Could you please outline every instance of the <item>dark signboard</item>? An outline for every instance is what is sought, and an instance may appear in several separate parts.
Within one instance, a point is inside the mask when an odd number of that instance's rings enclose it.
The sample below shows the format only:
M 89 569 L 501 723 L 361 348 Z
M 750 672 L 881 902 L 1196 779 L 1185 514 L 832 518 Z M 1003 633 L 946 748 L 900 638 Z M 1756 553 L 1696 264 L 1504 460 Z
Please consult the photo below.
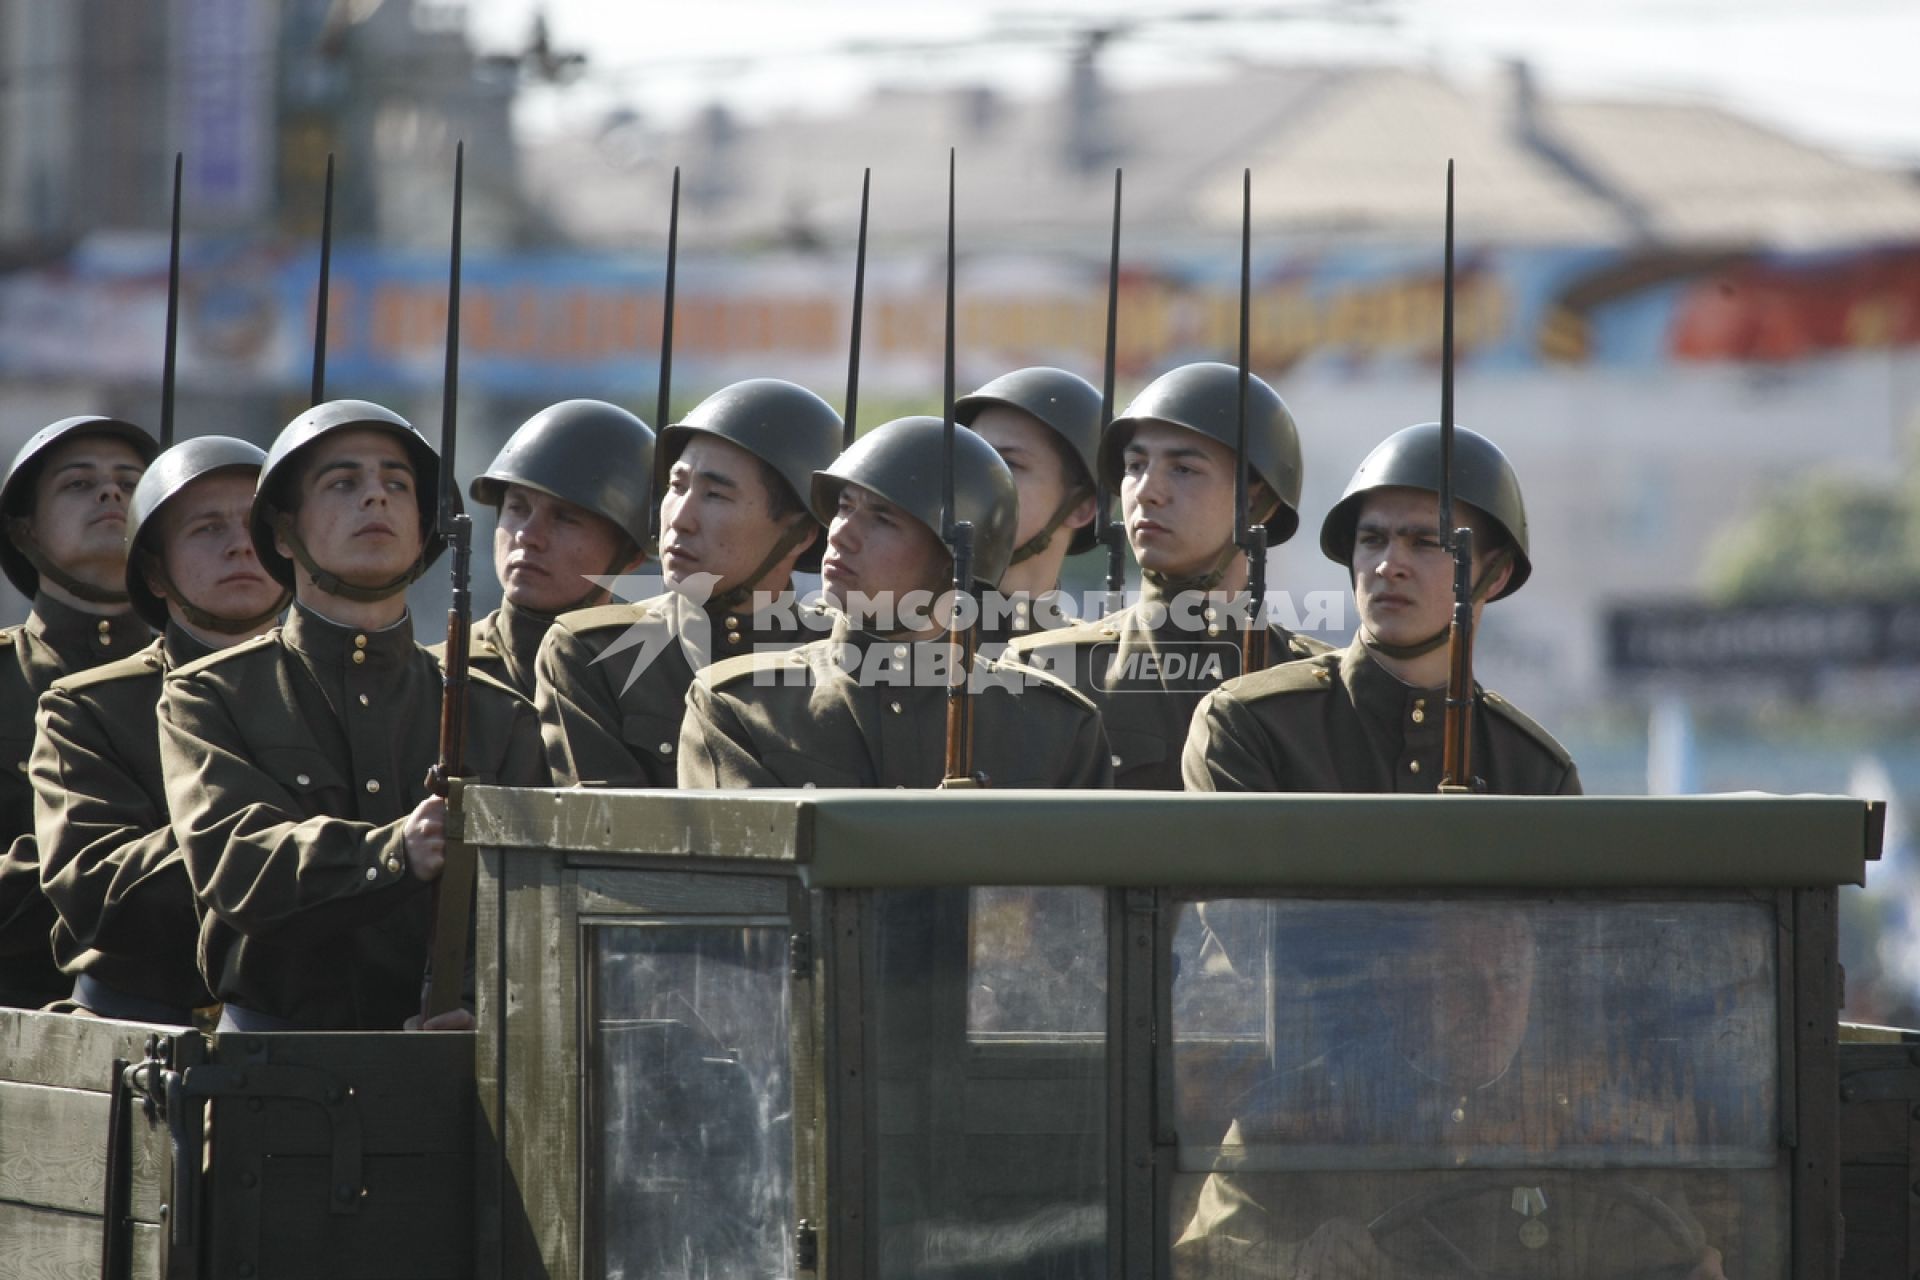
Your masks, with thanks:
M 1609 671 L 1617 675 L 1757 673 L 1790 669 L 1825 669 L 1920 665 L 1920 600 L 1910 601 L 1861 601 L 1759 605 L 1660 604 L 1620 606 L 1607 612 L 1606 652 Z

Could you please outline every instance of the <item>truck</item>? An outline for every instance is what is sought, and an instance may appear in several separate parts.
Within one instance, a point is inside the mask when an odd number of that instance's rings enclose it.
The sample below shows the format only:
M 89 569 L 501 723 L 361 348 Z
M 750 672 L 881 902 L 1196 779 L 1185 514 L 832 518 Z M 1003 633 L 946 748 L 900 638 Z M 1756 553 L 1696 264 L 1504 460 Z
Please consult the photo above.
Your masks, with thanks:
M 450 828 L 479 866 L 473 916 L 474 1032 L 215 1033 L 26 1011 L 0 1014 L 0 1274 L 27 1277 L 285 1277 L 654 1280 L 1337 1275 L 1481 1277 L 1894 1277 L 1920 1273 L 1920 1035 L 1843 1023 L 1836 900 L 1880 856 L 1882 806 L 1839 797 L 1566 798 L 1013 792 L 635 792 L 454 787 Z

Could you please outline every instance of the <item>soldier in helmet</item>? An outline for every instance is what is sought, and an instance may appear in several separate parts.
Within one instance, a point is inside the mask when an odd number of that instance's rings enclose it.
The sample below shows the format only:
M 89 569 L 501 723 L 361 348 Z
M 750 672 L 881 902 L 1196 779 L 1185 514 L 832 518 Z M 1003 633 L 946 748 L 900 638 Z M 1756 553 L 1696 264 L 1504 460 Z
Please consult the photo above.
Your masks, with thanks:
M 537 699 L 550 769 L 557 783 L 671 787 L 686 693 L 697 668 L 725 657 L 792 648 L 806 638 L 793 599 L 792 574 L 818 568 L 825 532 L 805 501 L 813 473 L 829 464 L 840 448 L 843 420 L 825 401 L 801 386 L 775 379 L 753 379 L 724 387 L 662 432 L 653 458 L 654 485 L 661 496 L 660 557 L 667 592 L 648 600 L 579 611 L 561 618 L 539 652 Z
M 1057 368 L 1031 366 L 1002 375 L 955 402 L 955 417 L 993 445 L 1011 470 L 1019 497 L 1019 522 L 1009 567 L 987 603 L 982 622 L 982 645 L 1001 644 L 1035 629 L 1063 626 L 1074 617 L 1057 592 L 1066 556 L 1082 554 L 1096 545 L 1094 467 L 1100 436 L 1102 393 L 1077 375 Z
M 288 602 L 288 591 L 261 568 L 252 543 L 247 519 L 264 452 L 247 441 L 208 435 L 181 443 L 157 457 L 133 492 L 127 521 L 125 587 L 139 616 L 162 635 L 139 653 L 56 681 L 41 700 L 32 766 L 41 885 L 59 915 L 52 934 L 54 957 L 73 984 L 71 1006 L 100 1016 L 187 1025 L 193 1010 L 212 1002 L 196 961 L 199 921 L 193 890 L 170 825 L 160 766 L 157 710 L 164 673 L 268 630 Z
M 1235 474 L 1237 466 L 1239 370 L 1223 363 L 1196 363 L 1176 368 L 1148 385 L 1102 435 L 1099 460 L 1109 484 L 1119 492 L 1127 537 L 1144 575 L 1140 601 L 1101 621 L 1028 636 L 1011 646 L 1014 657 L 1068 678 L 1100 707 L 1112 745 L 1119 787 L 1172 790 L 1180 788 L 1180 752 L 1194 708 L 1206 693 L 1240 672 L 1239 634 L 1229 602 L 1248 587 L 1248 560 L 1235 541 Z M 1248 520 L 1264 526 L 1269 545 L 1284 543 L 1297 528 L 1302 468 L 1297 430 L 1283 401 L 1264 381 L 1249 378 L 1247 446 L 1254 481 L 1248 489 Z M 1311 655 L 1327 646 L 1270 626 L 1269 649 L 1274 663 Z
M 146 625 L 131 611 L 124 587 L 127 500 L 158 447 L 147 433 L 130 423 L 100 416 L 78 416 L 42 428 L 20 448 L 0 489 L 0 516 L 7 524 L 0 546 L 0 568 L 33 606 L 26 623 L 0 632 L 0 846 L 13 845 L 0 860 L 0 1005 L 37 1007 L 65 993 L 72 983 L 58 972 L 48 942 L 54 912 L 40 890 L 38 856 L 32 848 L 33 796 L 27 773 L 37 699 L 57 678 L 129 655 L 150 638 Z
M 830 528 L 822 568 L 825 590 L 838 612 L 832 634 L 790 652 L 749 655 L 716 663 L 695 676 L 679 741 L 679 782 L 682 787 L 814 786 L 931 788 L 945 777 L 946 632 L 932 607 L 952 586 L 952 560 L 939 537 L 943 503 L 943 423 L 936 418 L 897 419 L 872 430 L 812 479 L 812 510 Z M 974 771 L 1000 787 L 1097 787 L 1111 785 L 1109 750 L 1096 709 L 1069 687 L 1039 673 L 982 659 L 974 700 Z M 990 444 L 964 427 L 954 428 L 955 518 L 973 523 L 975 589 L 999 582 L 1013 550 L 1017 501 L 1011 473 Z
M 1453 589 L 1452 558 L 1442 546 L 1438 521 L 1442 434 L 1437 423 L 1398 431 L 1368 455 L 1321 526 L 1322 553 L 1350 570 L 1360 625 L 1348 649 L 1236 679 L 1207 698 L 1195 714 L 1182 761 L 1188 789 L 1212 791 L 1432 792 L 1439 784 Z M 1455 428 L 1456 520 L 1475 530 L 1474 611 L 1519 589 L 1530 574 L 1526 519 L 1518 480 L 1506 457 L 1482 435 Z M 1474 771 L 1490 792 L 1508 794 L 1579 794 L 1581 787 L 1573 760 L 1553 737 L 1497 694 L 1476 688 L 1472 730 Z
M 503 605 L 471 628 L 470 663 L 530 699 L 534 697 L 536 654 L 558 615 L 607 602 L 611 592 L 592 578 L 613 578 L 636 569 L 644 559 L 648 520 L 647 501 L 654 442 L 653 431 L 632 413 L 600 400 L 569 400 L 544 409 L 516 430 L 484 473 L 470 484 L 470 497 L 497 510 L 493 564 L 503 590 Z
M 214 994 L 227 1003 L 222 1025 L 243 1030 L 397 1028 L 418 1009 L 426 957 L 431 883 L 443 868 L 445 804 L 426 792 L 426 775 L 437 757 L 442 674 L 432 656 L 414 642 L 404 591 L 444 549 L 435 528 L 439 459 L 407 421 L 371 402 L 333 400 L 302 413 L 276 438 L 260 474 L 248 521 L 256 555 L 296 599 L 285 626 L 169 673 L 161 706 L 161 758 L 172 824 L 204 914 L 199 945 L 203 971 Z M 466 758 L 476 780 L 503 785 L 541 785 L 545 779 L 532 709 L 522 698 L 476 672 L 468 689 Z

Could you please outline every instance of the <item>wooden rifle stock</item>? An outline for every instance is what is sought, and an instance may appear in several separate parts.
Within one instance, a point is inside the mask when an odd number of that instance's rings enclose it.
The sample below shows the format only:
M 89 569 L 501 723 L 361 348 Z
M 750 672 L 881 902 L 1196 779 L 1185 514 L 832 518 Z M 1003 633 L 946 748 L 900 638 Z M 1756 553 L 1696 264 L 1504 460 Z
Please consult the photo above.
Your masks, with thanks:
M 441 877 L 434 882 L 432 919 L 429 938 L 429 977 L 421 1008 L 424 1019 L 460 1008 L 467 955 L 467 924 L 476 876 L 474 852 L 458 839 L 461 823 L 458 780 L 466 776 L 465 743 L 472 610 L 470 588 L 471 518 L 462 511 L 449 519 L 448 542 L 451 554 L 453 587 L 444 648 L 439 757 L 428 773 L 428 790 L 448 800 L 444 842 L 445 858 Z

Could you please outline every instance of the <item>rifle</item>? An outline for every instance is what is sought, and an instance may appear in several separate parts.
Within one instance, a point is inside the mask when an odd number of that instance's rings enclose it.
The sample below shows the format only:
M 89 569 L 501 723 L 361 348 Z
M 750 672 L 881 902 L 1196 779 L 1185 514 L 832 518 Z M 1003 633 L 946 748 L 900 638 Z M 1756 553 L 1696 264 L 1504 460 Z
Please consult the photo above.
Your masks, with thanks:
M 334 155 L 328 154 L 324 190 L 320 258 L 316 302 L 315 334 L 310 406 L 324 402 L 326 364 L 334 185 Z
M 1116 166 L 1115 177 L 1101 412 L 1099 438 L 1103 441 L 1113 419 L 1117 356 L 1117 313 L 1122 191 L 1122 170 Z M 1107 560 L 1103 616 L 1117 612 L 1121 606 L 1124 592 L 1125 546 L 1124 525 L 1111 516 L 1112 496 L 1107 487 L 1105 467 L 1097 457 L 1096 476 L 1095 518 L 1098 523 L 1100 541 L 1106 546 Z
M 1472 775 L 1472 750 L 1473 534 L 1470 527 L 1453 527 L 1454 380 L 1454 165 L 1450 158 L 1447 169 L 1443 288 L 1443 319 L 1441 365 L 1441 432 L 1442 454 L 1439 507 L 1439 522 L 1442 542 L 1453 558 L 1454 603 L 1449 630 L 1449 666 L 1443 729 L 1442 793 L 1463 794 L 1484 790 L 1484 783 Z
M 1267 666 L 1269 632 L 1265 622 L 1264 602 L 1267 552 L 1267 539 L 1264 525 L 1250 523 L 1248 510 L 1251 461 L 1248 456 L 1248 411 L 1250 380 L 1250 319 L 1251 169 L 1243 170 L 1243 217 L 1240 278 L 1237 443 L 1234 508 L 1236 541 L 1246 555 L 1248 567 L 1248 612 L 1242 632 L 1242 675 L 1258 671 Z
M 165 327 L 162 398 L 159 431 L 159 448 L 164 451 L 173 445 L 175 436 L 174 415 L 180 270 L 181 196 L 183 153 L 176 152 L 173 177 L 168 288 Z
M 852 446 L 857 435 L 856 425 L 859 369 L 861 345 L 871 169 L 867 168 L 863 174 L 862 192 L 856 256 L 856 269 L 852 313 L 848 378 L 843 425 L 843 450 Z
M 973 713 L 971 682 L 977 644 L 976 617 L 961 625 L 963 603 L 970 601 L 973 559 L 973 522 L 957 519 L 955 492 L 955 153 L 950 147 L 945 305 L 942 540 L 951 552 L 953 577 L 952 598 L 953 610 L 949 620 L 949 650 L 955 665 L 949 676 L 946 701 L 947 723 L 944 790 L 989 786 L 987 777 L 973 769 Z
M 461 830 L 459 780 L 467 773 L 465 758 L 467 696 L 469 680 L 471 518 L 460 507 L 455 476 L 464 142 L 457 145 L 453 210 L 441 438 L 440 487 L 437 523 L 451 551 L 452 596 L 447 617 L 438 759 L 428 773 L 427 789 L 448 800 L 444 869 L 433 889 L 433 917 L 429 946 L 429 979 L 423 1002 L 423 1018 L 459 1008 L 466 958 L 467 930 L 476 873 L 472 851 L 454 834 Z
M 662 336 L 654 428 L 657 432 L 663 430 L 669 423 L 676 285 L 678 212 L 680 199 L 680 170 L 676 165 L 673 176 L 663 303 Z M 660 530 L 660 494 L 650 492 L 648 502 L 648 542 L 656 547 Z M 649 548 L 642 548 L 643 552 L 652 553 Z M 653 479 L 651 473 L 648 482 L 650 487 Z

